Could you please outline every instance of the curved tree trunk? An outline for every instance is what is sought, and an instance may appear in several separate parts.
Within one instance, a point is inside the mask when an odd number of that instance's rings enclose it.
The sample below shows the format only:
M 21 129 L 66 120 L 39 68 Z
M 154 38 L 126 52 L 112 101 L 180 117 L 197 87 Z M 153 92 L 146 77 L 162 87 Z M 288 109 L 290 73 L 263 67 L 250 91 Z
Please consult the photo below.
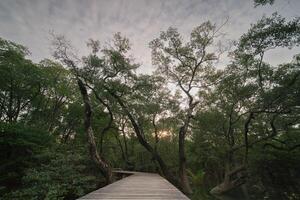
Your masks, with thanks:
M 245 171 L 246 169 L 244 165 L 241 165 L 234 169 L 235 170 L 229 171 L 227 170 L 225 173 L 224 180 L 222 183 L 213 188 L 210 192 L 212 194 L 217 195 L 221 195 L 226 193 L 242 185 L 246 182 L 246 176 Z
M 90 104 L 90 101 L 87 92 L 87 90 L 83 82 L 78 78 L 77 77 L 77 82 L 83 99 L 84 105 L 84 112 L 85 116 L 84 119 L 84 129 L 87 136 L 89 151 L 91 157 L 96 164 L 99 168 L 101 172 L 104 176 L 106 180 L 107 185 L 108 184 L 112 182 L 112 170 L 110 166 L 101 158 L 97 150 L 94 135 L 93 130 L 91 126 L 91 118 L 92 112 Z
M 156 160 L 160 167 L 164 176 L 169 180 L 174 183 L 176 183 L 176 181 L 172 177 L 170 172 L 169 171 L 167 166 L 161 157 L 155 150 L 146 140 L 142 132 L 142 129 L 138 124 L 131 113 L 130 112 L 127 107 L 120 98 L 120 97 L 115 94 L 108 89 L 110 88 L 106 88 L 110 93 L 117 101 L 118 103 L 124 111 L 131 123 L 135 132 L 139 142 L 150 154 L 151 152 L 152 157 Z

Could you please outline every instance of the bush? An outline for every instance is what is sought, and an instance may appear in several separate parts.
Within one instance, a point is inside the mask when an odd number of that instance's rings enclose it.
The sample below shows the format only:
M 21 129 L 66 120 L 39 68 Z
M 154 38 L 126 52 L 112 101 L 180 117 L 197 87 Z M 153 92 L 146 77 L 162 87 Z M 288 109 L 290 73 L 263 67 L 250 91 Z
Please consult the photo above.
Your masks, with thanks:
M 62 146 L 48 150 L 37 156 L 40 161 L 41 165 L 37 167 L 26 170 L 26 175 L 22 179 L 23 186 L 22 188 L 7 195 L 6 198 L 11 199 L 75 199 L 85 194 L 86 193 L 96 189 L 98 184 L 97 177 L 93 173 L 94 170 L 89 169 L 90 164 L 87 162 L 88 158 L 82 155 L 84 151 L 81 147 L 74 150 L 67 146 Z

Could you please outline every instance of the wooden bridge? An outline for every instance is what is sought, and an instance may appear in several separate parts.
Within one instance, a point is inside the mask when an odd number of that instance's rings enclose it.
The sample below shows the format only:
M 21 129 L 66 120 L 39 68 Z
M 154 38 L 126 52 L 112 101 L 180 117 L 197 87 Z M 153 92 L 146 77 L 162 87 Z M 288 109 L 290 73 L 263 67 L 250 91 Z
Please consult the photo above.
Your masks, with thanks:
M 151 200 L 149 199 L 182 200 L 186 200 L 190 199 L 182 193 L 174 186 L 165 179 L 157 174 L 136 172 L 120 171 L 115 171 L 115 173 L 121 174 L 125 174 L 129 175 L 129 176 L 106 186 L 88 194 L 80 198 L 80 200 L 108 200 L 131 199 L 139 199 L 143 200 L 146 199 Z

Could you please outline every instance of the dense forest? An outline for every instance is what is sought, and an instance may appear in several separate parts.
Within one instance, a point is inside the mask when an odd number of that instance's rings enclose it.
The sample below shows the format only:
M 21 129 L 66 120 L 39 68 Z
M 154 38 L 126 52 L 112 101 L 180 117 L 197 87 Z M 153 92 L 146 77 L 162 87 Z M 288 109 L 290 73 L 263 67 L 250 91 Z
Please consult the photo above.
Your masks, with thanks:
M 91 53 L 83 56 L 77 54 L 70 41 L 62 35 L 52 34 L 52 48 L 53 58 L 43 60 L 37 63 L 31 60 L 29 51 L 26 47 L 0 37 L 0 199 L 74 199 L 114 181 L 113 169 L 118 168 L 128 170 L 159 173 L 192 199 L 214 199 L 219 196 L 234 196 L 238 199 L 300 199 L 300 54 L 293 55 L 292 61 L 274 66 L 265 59 L 265 55 L 274 49 L 293 48 L 300 45 L 300 18 L 286 19 L 275 12 L 272 16 L 265 16 L 253 24 L 248 31 L 238 38 L 231 48 L 221 45 L 222 25 L 217 25 L 209 21 L 203 23 L 193 29 L 188 40 L 182 36 L 176 28 L 171 27 L 149 42 L 153 65 L 156 70 L 151 74 L 136 73 L 140 66 L 130 52 L 131 46 L 130 40 L 118 32 L 103 47 L 98 40 L 89 39 L 87 43 Z M 230 61 L 227 66 L 215 67 L 222 57 L 225 54 Z M 274 1 L 255 1 L 257 5 L 272 3 Z

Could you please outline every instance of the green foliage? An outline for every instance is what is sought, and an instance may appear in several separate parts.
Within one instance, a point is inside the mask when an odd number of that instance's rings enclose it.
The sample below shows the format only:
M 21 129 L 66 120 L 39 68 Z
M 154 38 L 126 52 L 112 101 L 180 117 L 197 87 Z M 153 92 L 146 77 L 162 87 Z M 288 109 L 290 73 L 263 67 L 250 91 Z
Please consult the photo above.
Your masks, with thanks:
M 198 170 L 195 175 L 192 171 L 188 170 L 188 173 L 192 180 L 193 185 L 198 186 L 196 187 L 201 187 L 203 183 L 203 180 L 205 172 L 202 170 Z
M 73 147 L 75 146 L 61 146 L 59 147 L 51 148 L 44 151 L 36 156 L 39 164 L 33 168 L 26 169 L 25 175 L 22 179 L 22 188 L 7 195 L 5 198 L 12 199 L 10 198 L 17 199 L 75 199 L 96 188 L 99 183 L 93 171 L 96 171 L 90 166 L 93 166 L 91 162 L 87 162 L 88 158 L 86 152 L 79 146 Z
M 205 188 L 204 183 L 204 177 L 205 173 L 203 170 L 199 169 L 195 172 L 197 173 L 194 173 L 190 170 L 187 171 L 190 177 L 190 179 L 192 183 L 193 191 L 194 191 L 191 197 L 192 200 L 195 199 L 204 199 L 208 200 L 210 199 L 214 199 L 211 195 L 210 196 Z
M 251 154 L 251 169 L 250 173 L 253 177 L 248 185 L 251 185 L 250 190 L 253 191 L 254 197 L 259 198 L 263 197 L 266 199 L 273 199 L 277 198 L 286 199 L 299 199 L 300 179 L 299 169 L 300 157 L 300 153 L 298 145 L 300 141 L 299 134 L 299 130 L 290 130 L 286 135 L 279 136 L 268 142 L 260 144 Z
M 299 36 L 300 32 L 299 28 L 300 24 L 300 18 L 296 17 L 292 20 L 288 21 L 277 13 L 273 13 L 272 16 L 268 17 L 265 16 L 256 23 L 251 26 L 247 33 L 243 34 L 239 42 L 237 51 L 240 51 L 249 55 L 253 55 L 254 56 L 265 51 L 279 47 L 287 47 L 291 48 L 296 45 L 297 47 L 300 42 L 300 38 Z
M 3 192 L 7 192 L 20 186 L 21 182 L 21 178 L 24 174 L 26 169 L 35 166 L 37 161 L 35 155 L 44 149 L 49 148 L 52 144 L 54 140 L 47 132 L 37 129 L 30 128 L 20 124 L 10 124 L 0 123 L 0 162 L 2 163 L 0 169 L 1 178 L 0 179 L 0 184 L 3 189 L 2 193 Z
M 0 110 L 0 117 L 1 121 L 12 122 L 16 122 L 23 113 L 26 113 L 30 110 L 32 101 L 39 95 L 43 84 L 42 79 L 42 74 L 40 69 L 34 65 L 31 61 L 26 59 L 25 56 L 29 54 L 26 48 L 20 45 L 4 40 L 0 37 L 0 91 L 1 89 L 0 98 L 1 105 Z

